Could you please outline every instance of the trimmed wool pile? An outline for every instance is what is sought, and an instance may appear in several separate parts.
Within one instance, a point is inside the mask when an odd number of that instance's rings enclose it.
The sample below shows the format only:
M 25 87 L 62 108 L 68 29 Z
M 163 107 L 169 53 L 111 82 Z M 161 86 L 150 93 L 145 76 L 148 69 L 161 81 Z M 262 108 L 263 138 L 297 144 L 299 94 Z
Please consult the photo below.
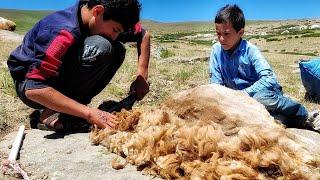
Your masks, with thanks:
M 205 85 L 179 93 L 170 97 L 158 107 L 141 110 L 126 111 L 116 114 L 119 120 L 116 130 L 94 130 L 91 135 L 92 141 L 96 144 L 101 144 L 105 146 L 111 151 L 125 158 L 127 162 L 135 165 L 146 173 L 159 175 L 167 179 L 177 178 L 188 179 L 266 179 L 270 178 L 301 179 L 320 179 L 320 154 L 312 154 L 303 145 L 298 143 L 295 136 L 289 133 L 273 119 L 261 104 L 244 94 L 218 85 Z M 123 167 L 118 165 L 115 167 Z

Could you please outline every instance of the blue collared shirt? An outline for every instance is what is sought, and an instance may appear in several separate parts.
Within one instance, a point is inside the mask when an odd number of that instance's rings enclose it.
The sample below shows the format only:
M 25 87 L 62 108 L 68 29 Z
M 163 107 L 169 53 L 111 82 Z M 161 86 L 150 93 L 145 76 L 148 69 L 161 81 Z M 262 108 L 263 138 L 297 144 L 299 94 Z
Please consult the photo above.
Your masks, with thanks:
M 209 66 L 210 76 L 210 82 L 220 84 L 235 90 L 242 90 L 249 94 L 252 98 L 256 92 L 263 90 L 274 90 L 278 91 L 282 89 L 278 82 L 275 74 L 266 60 L 262 55 L 260 51 L 257 47 L 245 40 L 241 40 L 240 44 L 231 54 L 227 51 L 224 50 L 219 42 L 214 44 L 210 58 Z

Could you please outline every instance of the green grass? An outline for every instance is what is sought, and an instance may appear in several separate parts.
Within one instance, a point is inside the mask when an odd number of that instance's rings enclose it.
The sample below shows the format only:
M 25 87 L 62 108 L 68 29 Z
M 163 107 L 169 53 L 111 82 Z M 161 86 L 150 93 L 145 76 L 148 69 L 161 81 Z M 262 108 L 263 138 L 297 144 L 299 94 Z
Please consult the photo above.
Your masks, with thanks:
M 15 22 L 16 24 L 16 28 L 15 32 L 19 33 L 20 34 L 24 34 L 36 24 L 39 20 L 47 15 L 53 11 L 32 11 L 24 10 L 0 9 L 0 17 L 2 17 L 10 20 Z
M 108 85 L 108 89 L 110 93 L 114 96 L 118 97 L 122 97 L 128 92 L 125 92 L 125 90 L 117 84 L 116 83 L 112 83 Z
M 267 38 L 266 40 L 267 42 L 274 41 L 281 41 L 281 39 L 275 38 Z
M 190 71 L 187 69 L 180 69 L 175 75 L 175 80 L 176 78 L 178 82 L 181 83 L 186 83 L 186 82 L 192 75 L 192 71 Z
M 281 26 L 273 28 L 271 29 L 278 30 L 280 29 L 283 30 L 293 27 L 296 27 L 296 25 L 284 25 L 282 26 Z
M 191 40 L 181 39 L 185 36 L 192 36 L 201 33 L 214 33 L 214 24 L 212 21 L 204 22 L 160 23 L 151 21 L 142 21 L 143 26 L 150 31 L 153 37 L 152 42 L 152 48 L 163 47 L 161 54 L 162 58 L 174 56 L 174 60 L 163 60 L 151 54 L 149 69 L 149 78 L 148 80 L 151 84 L 149 93 L 143 100 L 136 103 L 136 107 L 152 106 L 159 103 L 164 99 L 173 94 L 189 88 L 209 83 L 208 68 L 208 61 L 185 62 L 180 60 L 195 56 L 209 55 L 210 51 L 211 41 L 195 40 Z M 285 35 L 281 35 L 274 31 L 266 36 L 248 36 L 260 40 L 274 38 L 281 39 L 281 41 L 265 42 L 280 47 L 272 49 L 262 47 L 263 51 L 277 75 L 280 82 L 283 87 L 286 94 L 299 100 L 299 102 L 303 101 L 303 88 L 298 73 L 292 73 L 294 69 L 289 65 L 294 65 L 296 59 L 312 57 L 320 50 L 314 49 L 307 49 L 306 45 L 309 40 L 316 41 L 314 47 L 319 47 L 318 35 L 319 31 L 312 31 L 294 32 L 297 34 Z M 30 109 L 23 105 L 21 101 L 16 97 L 12 81 L 6 67 L 2 65 L 7 58 L 9 54 L 18 44 L 14 42 L 4 42 L 0 41 L 0 60 L 1 64 L 0 73 L 0 130 L 5 129 L 16 124 L 21 118 L 26 117 Z M 108 86 L 94 99 L 90 105 L 94 106 L 103 100 L 113 99 L 118 100 L 126 96 L 129 90 L 130 85 L 134 79 L 137 68 L 137 58 L 136 49 L 132 47 L 127 47 L 126 60 Z M 16 11 L 8 12 L 0 10 L 0 16 L 16 21 L 18 25 L 17 32 L 23 34 L 35 24 L 40 19 L 50 12 Z M 270 26 L 271 21 L 247 21 L 247 26 L 258 24 L 262 32 Z M 296 42 L 301 42 L 302 46 L 295 46 L 288 48 L 288 37 L 300 38 Z M 318 106 L 311 103 L 306 103 L 308 108 Z M 316 37 L 307 39 L 301 36 Z M 286 51 L 281 52 L 282 49 Z
M 281 50 L 281 53 L 284 54 L 300 55 L 312 56 L 316 56 L 318 55 L 312 52 L 285 52 L 285 50 Z
M 162 49 L 161 52 L 160 57 L 162 58 L 166 58 L 171 57 L 175 55 L 174 52 L 170 51 L 172 50 L 166 49 Z
M 196 44 L 202 45 L 211 46 L 213 45 L 212 41 L 208 40 L 190 40 L 189 42 Z
M 0 91 L 1 91 L 6 94 L 9 95 L 16 97 L 16 94 L 14 84 L 10 74 L 8 70 L 6 69 L 0 69 Z
M 300 36 L 302 37 L 320 37 L 320 33 L 315 33 L 311 34 L 306 34 Z
M 286 37 L 290 39 L 294 37 L 294 38 L 309 37 L 320 37 L 320 33 L 319 30 L 313 29 L 308 29 L 304 30 L 297 30 L 289 31 L 289 33 L 285 34 L 281 34 L 282 31 L 268 32 L 268 35 L 263 36 L 259 35 L 253 35 L 245 36 L 245 38 L 249 40 L 252 39 L 266 39 L 266 41 L 281 41 L 281 39 L 286 38 Z

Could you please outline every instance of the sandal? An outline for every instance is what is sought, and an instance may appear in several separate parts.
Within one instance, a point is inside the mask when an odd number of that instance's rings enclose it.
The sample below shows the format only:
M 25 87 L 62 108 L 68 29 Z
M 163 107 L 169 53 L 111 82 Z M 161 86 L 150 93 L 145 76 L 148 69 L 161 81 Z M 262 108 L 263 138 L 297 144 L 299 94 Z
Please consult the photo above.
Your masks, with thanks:
M 37 123 L 37 128 L 41 130 L 56 131 L 62 131 L 64 130 L 63 125 L 59 120 L 59 117 L 60 113 L 54 113 L 54 114 L 45 119 L 44 119 L 42 123 L 39 121 L 38 125 Z
M 56 113 L 54 113 L 45 119 L 41 122 L 40 117 L 43 110 L 35 110 L 29 115 L 31 128 L 36 129 L 51 131 L 62 132 L 90 132 L 91 125 L 85 120 L 83 119 L 64 114 Z
M 60 113 L 55 113 L 53 114 L 45 119 L 44 119 L 42 123 L 38 123 L 38 129 L 52 131 L 60 131 L 64 130 L 62 123 L 59 121 L 59 117 Z

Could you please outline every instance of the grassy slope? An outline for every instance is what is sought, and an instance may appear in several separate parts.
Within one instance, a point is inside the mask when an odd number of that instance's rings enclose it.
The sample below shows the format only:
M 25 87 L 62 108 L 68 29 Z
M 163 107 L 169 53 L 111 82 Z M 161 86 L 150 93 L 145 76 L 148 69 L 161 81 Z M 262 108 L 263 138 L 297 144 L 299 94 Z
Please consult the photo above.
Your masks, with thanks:
M 140 106 L 156 104 L 168 95 L 199 85 L 208 83 L 207 61 L 186 62 L 181 60 L 192 57 L 201 57 L 209 55 L 210 51 L 210 45 L 179 40 L 171 43 L 164 43 L 157 40 L 156 36 L 166 36 L 174 39 L 184 34 L 196 34 L 199 32 L 214 32 L 214 22 L 193 22 L 171 23 L 162 23 L 144 20 L 142 22 L 145 27 L 152 32 L 153 36 L 152 43 L 153 48 L 161 47 L 168 51 L 171 57 L 167 58 L 155 58 L 153 52 L 150 62 L 150 74 L 151 90 L 147 97 L 136 105 Z M 307 56 L 283 54 L 282 50 L 286 52 L 298 51 L 299 52 L 312 52 L 319 51 L 320 43 L 320 37 L 298 38 L 291 38 L 281 35 L 281 41 L 271 41 L 269 42 L 262 38 L 249 40 L 263 50 L 268 50 L 264 54 L 272 66 L 284 88 L 285 93 L 297 100 L 306 104 L 309 109 L 315 108 L 319 108 L 319 104 L 307 102 L 303 101 L 304 90 L 298 73 L 293 73 L 296 69 L 296 62 L 298 59 L 311 58 Z M 9 43 L 0 40 L 0 137 L 9 131 L 5 129 L 14 127 L 19 122 L 24 122 L 27 118 L 27 114 L 32 111 L 24 105 L 13 95 L 14 91 L 12 87 L 11 79 L 7 70 L 3 65 L 8 55 L 20 42 Z M 136 70 L 136 58 L 135 49 L 131 47 L 127 47 L 126 61 L 106 89 L 93 100 L 92 105 L 96 106 L 103 100 L 113 99 L 118 100 L 125 96 L 132 81 Z M 0 9 L 0 16 L 17 22 L 17 32 L 22 35 L 35 24 L 40 19 L 50 13 L 49 11 L 32 11 L 6 10 Z M 248 21 L 246 27 L 249 32 L 251 28 L 260 32 L 275 27 L 280 27 L 287 25 L 288 21 L 279 22 L 265 21 Z M 299 21 L 294 21 L 293 25 Z
M 52 12 L 50 11 L 34 11 L 18 10 L 4 9 L 0 9 L 0 17 L 2 17 L 11 20 L 15 22 L 17 26 L 16 29 L 16 33 L 23 34 L 24 34 L 37 22 L 43 17 L 44 17 L 50 13 Z
M 170 33 L 185 32 L 197 32 L 210 31 L 214 31 L 214 25 L 213 21 L 199 21 L 189 22 L 167 23 L 163 23 L 154 21 L 146 20 L 142 20 L 142 23 L 147 29 L 156 34 Z M 51 11 L 32 11 L 22 10 L 4 9 L 0 9 L 0 17 L 2 17 L 14 21 L 17 25 L 16 32 L 20 34 L 24 34 L 37 22 L 43 17 L 53 12 Z M 265 23 L 265 21 L 248 21 L 247 24 L 261 23 Z

